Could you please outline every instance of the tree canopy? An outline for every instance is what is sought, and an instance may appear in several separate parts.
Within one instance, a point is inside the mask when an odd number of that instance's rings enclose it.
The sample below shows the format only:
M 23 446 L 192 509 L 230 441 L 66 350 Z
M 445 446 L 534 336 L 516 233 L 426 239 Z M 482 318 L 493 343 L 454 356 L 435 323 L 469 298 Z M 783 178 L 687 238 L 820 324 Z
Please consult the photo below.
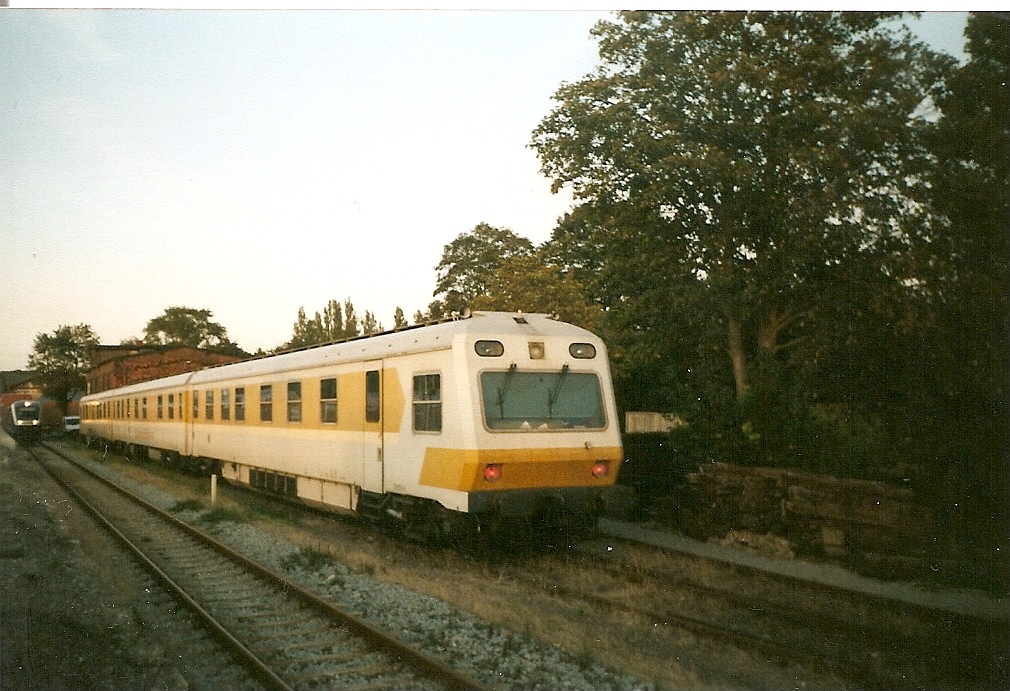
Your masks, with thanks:
M 1010 150 L 1010 53 L 1008 49 L 1010 18 L 1004 13 L 971 13 L 966 28 L 968 62 L 950 77 L 938 103 L 942 116 L 931 135 L 931 146 L 937 157 L 934 181 L 935 211 L 945 224 L 950 253 L 945 259 L 945 284 L 927 313 L 929 329 L 922 329 L 917 370 L 902 378 L 916 383 L 930 395 L 917 406 L 921 428 L 933 455 L 951 465 L 950 474 L 969 488 L 970 501 L 960 501 L 961 510 L 989 512 L 1004 516 L 1001 526 L 1006 526 L 1007 450 L 1007 386 L 1010 373 L 1008 286 L 1010 207 L 1008 157 Z
M 296 321 L 293 326 L 292 338 L 279 349 L 281 350 L 333 342 L 363 335 L 370 335 L 382 331 L 382 325 L 372 312 L 366 310 L 364 316 L 359 320 L 351 298 L 346 298 L 342 305 L 338 300 L 329 300 L 322 313 L 317 311 L 311 319 L 307 317 L 304 307 L 299 308 Z M 394 322 L 404 321 L 402 310 L 398 307 L 394 316 Z
M 916 41 L 895 14 L 819 12 L 683 12 L 624 12 L 595 26 L 601 61 L 595 72 L 557 89 L 554 106 L 533 132 L 532 143 L 555 190 L 569 188 L 577 203 L 540 251 L 605 311 L 601 331 L 611 350 L 619 407 L 674 412 L 692 423 L 677 446 L 697 459 L 730 458 L 737 462 L 800 466 L 839 474 L 900 472 L 937 502 L 939 516 L 974 516 L 957 530 L 1005 538 L 1007 476 L 1008 268 L 1008 19 L 1004 13 L 971 13 L 966 32 L 969 61 L 964 66 Z
M 434 295 L 443 297 L 429 308 L 429 316 L 438 317 L 430 313 L 457 311 L 470 304 L 479 296 L 488 295 L 496 273 L 503 263 L 517 257 L 528 257 L 534 254 L 534 244 L 528 239 L 517 235 L 507 228 L 498 228 L 482 222 L 471 231 L 460 235 L 443 249 L 442 257 L 436 268 L 436 287 Z
M 226 328 L 210 319 L 213 315 L 210 310 L 181 307 L 167 307 L 163 314 L 148 321 L 144 331 L 144 343 L 151 345 L 178 345 L 196 348 L 235 348 L 234 344 L 229 341 Z
M 533 144 L 555 189 L 569 186 L 579 204 L 556 229 L 551 241 L 558 260 L 580 279 L 608 313 L 606 325 L 622 400 L 658 402 L 697 422 L 719 420 L 738 431 L 744 423 L 763 437 L 760 454 L 811 460 L 795 439 L 820 433 L 796 428 L 811 404 L 871 405 L 872 391 L 821 384 L 821 378 L 869 349 L 852 345 L 895 343 L 924 303 L 937 292 L 948 244 L 932 210 L 931 175 L 935 159 L 927 144 L 930 104 L 938 102 L 955 61 L 927 49 L 887 15 L 811 12 L 625 12 L 596 26 L 601 62 L 595 73 L 558 89 L 555 107 L 533 132 Z M 726 438 L 723 430 L 709 430 L 710 438 Z
M 80 324 L 75 326 L 61 325 L 50 334 L 41 333 L 36 335 L 33 350 L 29 358 L 28 367 L 38 373 L 45 382 L 46 393 L 56 400 L 60 406 L 64 407 L 73 395 L 86 389 L 84 373 L 90 368 L 89 352 L 99 344 L 99 339 L 88 324 Z
M 717 321 L 733 373 L 737 398 L 745 397 L 750 385 L 748 365 L 761 355 L 782 352 L 810 337 L 810 329 L 830 323 L 845 309 L 854 283 L 889 303 L 931 278 L 918 268 L 935 256 L 936 232 L 929 221 L 926 171 L 931 159 L 919 136 L 927 121 L 915 115 L 925 100 L 935 96 L 952 61 L 932 53 L 904 32 L 884 28 L 881 17 L 859 13 L 627 12 L 596 27 L 602 63 L 595 74 L 558 90 L 558 105 L 535 130 L 533 143 L 555 188 L 568 185 L 582 205 L 577 212 L 583 222 L 560 227 L 559 231 L 589 233 L 573 240 L 556 235 L 559 244 L 603 243 L 607 260 L 598 279 L 608 284 L 607 307 L 650 316 L 658 303 L 705 313 Z M 660 337 L 665 324 L 653 322 L 647 326 Z M 630 319 L 630 328 L 647 327 Z M 680 328 L 673 319 L 664 328 Z

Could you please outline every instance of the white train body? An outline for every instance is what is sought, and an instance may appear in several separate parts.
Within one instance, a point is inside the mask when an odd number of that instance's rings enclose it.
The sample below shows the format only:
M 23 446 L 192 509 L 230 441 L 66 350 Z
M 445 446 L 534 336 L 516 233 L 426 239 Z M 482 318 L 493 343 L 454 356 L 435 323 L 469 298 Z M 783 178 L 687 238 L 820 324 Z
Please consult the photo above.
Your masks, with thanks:
M 540 314 L 477 313 L 468 318 L 418 327 L 221 366 L 88 395 L 81 401 L 81 433 L 87 440 L 102 439 L 122 443 L 131 451 L 157 451 L 162 458 L 219 471 L 224 478 L 321 506 L 432 524 L 447 532 L 453 519 L 466 514 L 483 526 L 509 517 L 595 521 L 603 493 L 616 479 L 622 459 L 620 434 L 605 345 L 590 332 Z

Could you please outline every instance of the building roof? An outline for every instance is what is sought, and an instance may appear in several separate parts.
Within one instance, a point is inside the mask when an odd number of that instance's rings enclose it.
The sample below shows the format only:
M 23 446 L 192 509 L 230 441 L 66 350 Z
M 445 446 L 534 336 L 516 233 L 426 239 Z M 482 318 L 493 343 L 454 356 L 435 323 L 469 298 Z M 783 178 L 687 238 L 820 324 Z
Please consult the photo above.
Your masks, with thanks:
M 35 371 L 17 370 L 12 371 L 0 371 L 0 393 L 5 393 L 19 387 L 24 384 L 32 381 L 37 375 Z

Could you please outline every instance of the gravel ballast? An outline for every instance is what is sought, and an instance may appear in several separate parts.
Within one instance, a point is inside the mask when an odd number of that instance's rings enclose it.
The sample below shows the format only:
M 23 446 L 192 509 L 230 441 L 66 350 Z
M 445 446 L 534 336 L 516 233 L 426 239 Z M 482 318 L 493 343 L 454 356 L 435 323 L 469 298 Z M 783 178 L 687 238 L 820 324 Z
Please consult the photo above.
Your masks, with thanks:
M 224 520 L 204 521 L 211 509 L 178 511 L 174 514 L 266 566 L 332 601 L 338 606 L 427 653 L 440 658 L 487 686 L 503 689 L 609 689 L 624 691 L 652 689 L 651 685 L 631 677 L 612 673 L 592 662 L 538 642 L 530 637 L 491 625 L 438 599 L 388 582 L 335 561 L 306 559 L 298 545 L 251 525 Z M 169 512 L 179 503 L 179 498 L 145 484 L 137 482 L 100 463 L 91 463 L 92 468 Z

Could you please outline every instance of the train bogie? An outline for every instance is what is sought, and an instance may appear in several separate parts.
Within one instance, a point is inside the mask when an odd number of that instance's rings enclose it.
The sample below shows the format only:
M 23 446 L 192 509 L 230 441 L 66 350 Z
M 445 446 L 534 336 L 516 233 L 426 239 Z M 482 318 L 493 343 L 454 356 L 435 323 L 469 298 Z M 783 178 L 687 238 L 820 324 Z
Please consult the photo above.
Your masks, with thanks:
M 232 481 L 313 504 L 441 534 L 463 525 L 482 528 L 518 521 L 571 525 L 593 524 L 604 493 L 615 481 L 623 457 L 605 347 L 593 334 L 543 315 L 476 313 L 469 318 L 412 328 L 218 367 L 90 395 L 82 399 L 82 435 L 167 454 L 183 465 L 205 467 Z

